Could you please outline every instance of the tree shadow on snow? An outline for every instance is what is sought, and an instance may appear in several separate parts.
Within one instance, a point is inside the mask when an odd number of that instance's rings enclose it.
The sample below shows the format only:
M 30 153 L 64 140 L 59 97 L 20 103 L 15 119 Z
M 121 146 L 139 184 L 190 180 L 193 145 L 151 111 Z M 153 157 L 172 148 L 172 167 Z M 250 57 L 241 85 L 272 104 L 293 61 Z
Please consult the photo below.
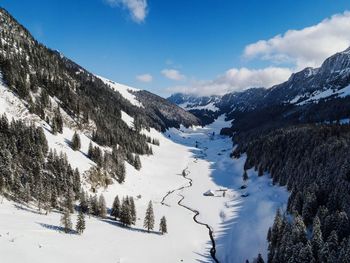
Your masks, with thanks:
M 55 231 L 60 232 L 64 232 L 64 228 L 63 227 L 49 224 L 37 222 L 37 224 L 38 224 L 44 228 Z M 72 230 L 67 234 L 76 234 L 78 233 L 74 230 Z
M 196 261 L 196 262 L 203 263 L 210 263 L 214 262 L 210 254 L 211 253 L 206 253 L 204 254 L 193 251 L 193 253 L 199 256 L 201 258 L 197 258 Z M 211 242 L 208 242 L 207 245 L 209 247 L 211 246 Z
M 149 232 L 146 230 L 141 228 L 131 227 L 127 227 L 123 226 L 120 222 L 112 220 L 113 219 L 101 219 L 101 221 L 111 224 L 111 225 L 126 229 L 126 230 L 131 231 L 144 233 L 158 235 L 163 235 L 160 232 L 156 231 L 149 231 Z
M 40 215 L 44 215 L 44 214 L 40 212 L 25 205 L 21 204 L 20 205 L 18 204 L 14 204 L 14 206 L 16 209 L 23 210 L 27 212 L 29 212 Z

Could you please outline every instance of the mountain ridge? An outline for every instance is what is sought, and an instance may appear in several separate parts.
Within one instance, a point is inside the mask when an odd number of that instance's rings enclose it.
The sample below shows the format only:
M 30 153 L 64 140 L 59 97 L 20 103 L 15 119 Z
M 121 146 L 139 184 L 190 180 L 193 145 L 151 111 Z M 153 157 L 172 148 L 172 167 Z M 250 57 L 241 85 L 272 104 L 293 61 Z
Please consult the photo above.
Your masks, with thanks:
M 287 81 L 273 86 L 269 88 L 249 88 L 243 91 L 227 93 L 222 96 L 202 97 L 194 95 L 188 95 L 179 93 L 171 96 L 167 99 L 181 106 L 184 105 L 199 103 L 205 101 L 211 101 L 211 98 L 216 98 L 214 105 L 217 109 L 215 111 L 208 109 L 204 109 L 208 111 L 219 112 L 215 116 L 222 114 L 226 114 L 231 120 L 236 113 L 249 112 L 258 109 L 266 108 L 275 105 L 294 105 L 299 106 L 306 104 L 318 103 L 320 100 L 324 101 L 333 97 L 335 98 L 339 97 L 338 94 L 350 84 L 350 47 L 343 51 L 336 53 L 325 60 L 319 68 L 312 68 L 308 67 L 298 72 L 292 74 Z M 201 117 L 201 112 L 193 112 L 190 106 L 188 110 L 198 116 Z M 207 107 L 208 102 L 201 105 Z M 181 103 L 176 99 L 182 98 Z

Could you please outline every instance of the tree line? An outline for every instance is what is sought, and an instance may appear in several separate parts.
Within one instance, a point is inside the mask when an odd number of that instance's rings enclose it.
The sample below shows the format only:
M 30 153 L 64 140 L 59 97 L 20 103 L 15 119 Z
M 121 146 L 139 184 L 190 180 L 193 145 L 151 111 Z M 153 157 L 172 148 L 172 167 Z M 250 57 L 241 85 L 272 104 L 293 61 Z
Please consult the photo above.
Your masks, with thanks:
M 238 157 L 244 152 L 248 153 L 244 169 L 255 168 L 258 172 L 261 176 L 267 171 L 271 176 L 274 184 L 285 186 L 291 193 L 289 199 L 286 213 L 277 212 L 274 224 L 269 231 L 268 237 L 269 247 L 268 262 L 278 263 L 287 262 L 347 262 L 350 257 L 350 224 L 349 220 L 350 210 L 350 126 L 335 124 L 330 125 L 319 124 L 301 125 L 278 129 L 261 135 L 250 141 L 242 141 L 233 153 L 233 157 Z
M 0 119 L 0 193 L 10 199 L 27 203 L 32 202 L 36 204 L 40 210 L 44 209 L 48 212 L 51 209 L 61 207 L 62 201 L 65 196 L 70 196 L 73 200 L 77 198 L 80 191 L 80 175 L 78 170 L 72 168 L 67 159 L 67 156 L 61 153 L 59 154 L 55 151 L 49 150 L 45 135 L 42 129 L 33 125 L 28 126 L 21 121 L 9 121 L 4 114 Z
M 81 191 L 79 201 L 79 212 L 76 227 L 76 232 L 80 234 L 86 229 L 85 218 L 85 214 L 93 215 L 100 218 L 105 219 L 107 218 L 107 209 L 105 199 L 102 194 L 98 197 L 95 195 L 90 195 L 82 189 Z M 137 216 L 134 198 L 129 196 L 123 197 L 121 202 L 117 194 L 110 209 L 110 218 L 116 221 L 118 220 L 122 226 L 128 228 L 136 224 Z M 68 197 L 65 199 L 61 222 L 64 232 L 69 233 L 73 231 L 73 225 L 71 219 L 71 215 L 74 211 L 72 200 Z M 152 202 L 150 200 L 145 214 L 143 227 L 149 232 L 154 229 L 154 214 Z M 167 233 L 167 222 L 165 216 L 160 219 L 159 232 L 163 234 Z
M 1 8 L 1 22 L 3 26 L 0 32 L 0 66 L 2 77 L 7 86 L 26 102 L 29 110 L 48 122 L 51 126 L 54 133 L 62 133 L 63 121 L 60 110 L 64 110 L 76 123 L 80 128 L 87 127 L 91 124 L 95 127 L 92 133 L 92 140 L 102 146 L 111 146 L 120 145 L 126 152 L 141 155 L 153 153 L 149 142 L 158 146 L 160 142 L 140 133 L 141 128 L 148 129 L 152 126 L 160 129 L 154 121 L 147 116 L 143 109 L 133 105 L 119 93 L 112 90 L 109 85 L 57 52 L 49 49 L 35 40 L 30 33 L 5 11 Z M 121 110 L 133 117 L 135 121 L 133 130 L 121 118 Z M 53 107 L 50 98 L 55 98 L 58 106 Z

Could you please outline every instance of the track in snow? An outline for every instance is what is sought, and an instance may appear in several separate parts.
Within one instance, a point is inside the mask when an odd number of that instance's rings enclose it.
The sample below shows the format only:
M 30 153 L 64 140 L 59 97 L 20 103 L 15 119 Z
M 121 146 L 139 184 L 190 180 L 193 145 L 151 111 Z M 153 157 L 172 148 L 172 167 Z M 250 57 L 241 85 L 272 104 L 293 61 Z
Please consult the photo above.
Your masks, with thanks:
M 179 194 L 178 194 L 181 198 L 178 202 L 177 204 L 182 207 L 194 213 L 195 214 L 193 217 L 194 222 L 200 225 L 204 226 L 208 229 L 210 238 L 212 244 L 212 248 L 210 250 L 210 254 L 215 263 L 219 263 L 218 259 L 216 257 L 216 245 L 214 237 L 214 233 L 212 229 L 208 224 L 198 221 L 197 217 L 200 215 L 200 212 L 187 206 L 182 204 L 182 200 L 183 201 L 185 197 L 183 195 Z M 183 189 L 192 187 L 193 183 L 192 179 L 187 177 L 190 172 L 189 170 L 187 174 L 186 172 L 189 168 L 187 166 L 183 171 L 182 175 L 185 179 L 189 181 L 189 184 L 173 190 L 168 192 L 163 198 L 161 202 L 162 205 L 170 206 L 169 205 L 165 203 L 165 199 L 171 194 L 177 191 L 183 190 Z M 197 157 L 194 161 L 194 163 L 197 163 Z

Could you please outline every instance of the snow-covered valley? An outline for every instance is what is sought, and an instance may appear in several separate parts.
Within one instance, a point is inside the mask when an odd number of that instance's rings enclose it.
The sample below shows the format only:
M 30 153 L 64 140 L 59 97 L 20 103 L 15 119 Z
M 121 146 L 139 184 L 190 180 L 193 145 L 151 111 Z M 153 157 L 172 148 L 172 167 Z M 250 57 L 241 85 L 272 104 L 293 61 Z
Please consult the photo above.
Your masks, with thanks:
M 64 262 L 145 263 L 189 262 L 216 263 L 350 263 L 350 38 L 344 39 L 350 29 L 350 13 L 340 3 L 338 8 L 325 6 L 315 17 L 313 5 L 259 5 L 227 2 L 218 4 L 208 1 L 199 4 L 179 4 L 175 1 L 129 0 L 86 1 L 84 5 L 70 1 L 5 1 L 0 3 L 0 263 L 60 263 Z M 264 8 L 278 16 L 251 20 L 253 12 L 263 13 Z M 327 14 L 320 23 L 304 25 L 302 13 L 314 22 Z
M 242 262 L 261 252 L 265 257 L 267 247 L 266 236 L 268 228 L 272 223 L 276 209 L 283 206 L 286 202 L 288 195 L 283 188 L 272 185 L 268 176 L 258 177 L 255 171 L 249 171 L 248 189 L 241 190 L 244 159 L 232 160 L 229 155 L 232 149 L 232 143 L 230 138 L 218 135 L 221 128 L 228 125 L 222 115 L 217 121 L 206 127 L 182 128 L 178 130 L 173 128 L 162 134 L 152 129 L 149 135 L 160 140 L 160 146 L 153 149 L 154 155 L 141 157 L 143 167 L 139 172 L 126 163 L 126 181 L 122 184 L 115 183 L 106 189 L 100 189 L 98 194 L 103 193 L 109 209 L 116 194 L 120 197 L 128 195 L 134 197 L 137 210 L 137 222 L 133 228 L 122 228 L 117 222 L 110 219 L 100 219 L 92 216 L 86 219 L 86 231 L 81 235 L 63 233 L 60 224 L 60 213 L 54 212 L 45 215 L 38 213 L 37 209 L 3 200 L 0 205 L 0 252 L 5 262 L 39 262 L 50 257 L 50 262 L 67 262 L 80 259 L 86 262 L 95 262 L 99 260 L 106 262 L 213 262 L 210 252 L 212 245 L 207 227 L 193 221 L 194 213 L 182 206 L 198 211 L 197 221 L 211 226 L 216 245 L 216 257 L 219 262 Z M 161 217 L 166 216 L 168 223 L 168 234 L 161 235 L 156 231 L 148 233 L 143 229 L 143 219 L 149 200 L 153 201 L 155 214 L 156 230 Z M 215 196 L 204 196 L 209 189 Z M 86 149 L 88 141 L 83 141 L 82 149 Z M 68 153 L 69 158 L 74 165 L 75 158 Z M 181 176 L 185 169 L 187 179 Z M 55 140 L 48 137 L 49 142 Z M 188 178 L 193 182 L 190 186 Z M 180 199 L 183 206 L 178 205 Z M 242 193 L 249 196 L 241 197 Z M 85 152 L 78 152 L 83 156 Z

